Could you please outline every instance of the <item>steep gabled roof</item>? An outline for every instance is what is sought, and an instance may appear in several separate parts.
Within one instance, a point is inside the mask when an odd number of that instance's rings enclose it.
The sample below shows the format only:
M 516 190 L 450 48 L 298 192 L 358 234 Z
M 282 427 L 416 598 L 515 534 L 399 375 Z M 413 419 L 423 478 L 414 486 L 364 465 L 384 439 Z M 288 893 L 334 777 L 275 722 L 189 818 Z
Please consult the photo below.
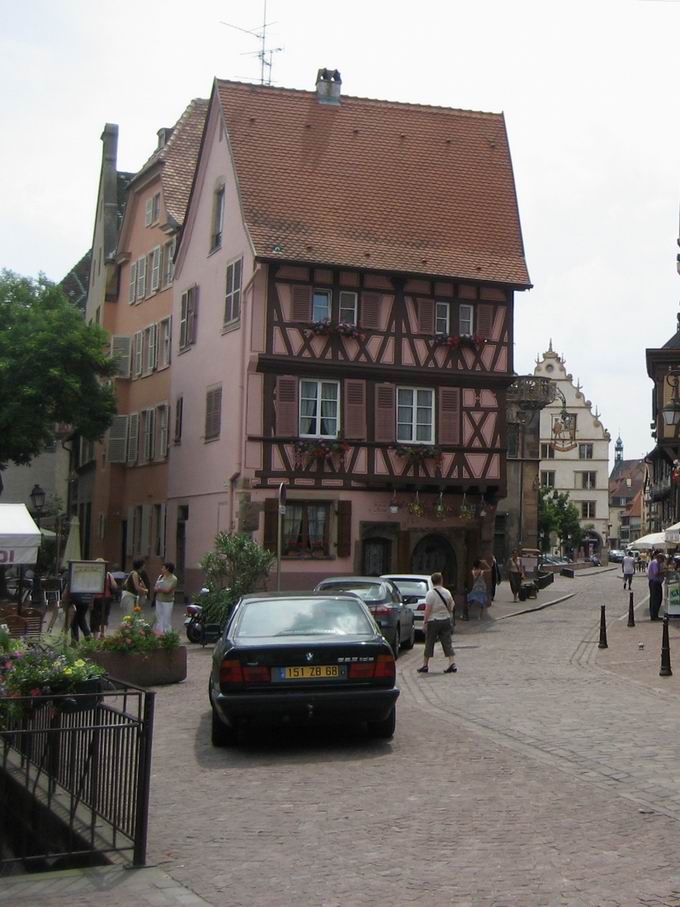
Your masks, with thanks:
M 217 80 L 214 89 L 221 105 L 235 164 L 245 222 L 259 257 L 335 264 L 342 266 L 461 277 L 529 287 L 510 153 L 503 115 L 349 97 L 342 97 L 340 105 L 320 104 L 315 93 Z
M 87 299 L 92 253 L 89 249 L 85 254 L 60 282 L 59 285 L 69 300 L 80 309 L 84 312 Z
M 179 225 L 183 223 L 192 183 L 202 136 L 209 104 L 208 100 L 199 98 L 191 101 L 173 128 L 166 142 L 152 154 L 134 178 L 135 183 L 156 165 L 162 162 L 161 177 L 165 207 L 169 217 Z

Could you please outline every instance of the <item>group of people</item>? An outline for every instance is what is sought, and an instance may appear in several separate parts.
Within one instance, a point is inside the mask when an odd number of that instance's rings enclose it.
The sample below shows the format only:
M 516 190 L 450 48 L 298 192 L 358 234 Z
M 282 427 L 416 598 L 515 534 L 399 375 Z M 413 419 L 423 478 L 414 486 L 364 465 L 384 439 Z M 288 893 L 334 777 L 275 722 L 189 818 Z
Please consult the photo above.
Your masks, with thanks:
M 129 614 L 141 609 L 140 601 L 150 596 L 151 583 L 146 572 L 144 559 L 136 559 L 121 588 L 111 572 L 106 572 L 103 592 L 95 595 L 71 591 L 67 580 L 61 596 L 61 607 L 65 615 L 64 632 L 70 631 L 74 641 L 79 640 L 81 631 L 86 638 L 93 635 L 102 639 L 106 636 L 112 604 L 119 591 L 122 609 Z M 167 561 L 162 564 L 160 575 L 153 585 L 152 605 L 156 610 L 155 632 L 160 636 L 172 629 L 172 612 L 178 580 L 174 573 L 174 563 Z M 96 560 L 103 561 L 103 557 Z

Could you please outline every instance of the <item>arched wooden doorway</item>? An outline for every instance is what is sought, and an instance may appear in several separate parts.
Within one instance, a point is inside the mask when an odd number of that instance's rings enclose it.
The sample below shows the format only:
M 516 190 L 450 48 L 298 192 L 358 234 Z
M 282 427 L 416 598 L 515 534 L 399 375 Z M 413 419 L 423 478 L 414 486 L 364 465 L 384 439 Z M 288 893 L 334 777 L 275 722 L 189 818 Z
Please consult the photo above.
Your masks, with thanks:
M 435 572 L 442 572 L 444 580 L 444 585 L 450 588 L 455 588 L 457 576 L 457 566 L 455 553 L 451 545 L 445 537 L 437 534 L 430 534 L 421 539 L 416 545 L 412 554 L 411 565 L 412 572 L 418 574 L 431 574 Z
M 368 576 L 380 576 L 381 574 L 389 572 L 391 560 L 391 542 L 388 538 L 375 537 L 371 537 L 363 540 L 362 571 L 363 575 Z

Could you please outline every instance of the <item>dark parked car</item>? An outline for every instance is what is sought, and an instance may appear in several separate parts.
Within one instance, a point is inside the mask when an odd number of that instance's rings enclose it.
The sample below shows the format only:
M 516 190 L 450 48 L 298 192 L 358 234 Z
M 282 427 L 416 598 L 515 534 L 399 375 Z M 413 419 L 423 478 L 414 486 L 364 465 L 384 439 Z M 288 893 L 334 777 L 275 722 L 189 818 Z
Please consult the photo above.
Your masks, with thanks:
M 608 558 L 609 562 L 617 563 L 621 563 L 625 554 L 624 550 L 616 549 L 612 549 L 609 551 Z
M 365 605 L 354 595 L 338 596 L 314 593 L 246 595 L 238 602 L 214 651 L 209 687 L 212 710 L 212 742 L 216 747 L 235 743 L 239 728 L 255 725 L 367 722 L 370 733 L 382 738 L 392 737 L 396 723 L 396 701 L 400 693 L 395 685 L 396 669 L 394 656 Z
M 377 577 L 330 577 L 319 583 L 314 591 L 321 591 L 333 595 L 347 593 L 355 594 L 366 604 L 384 636 L 391 645 L 396 659 L 400 648 L 411 649 L 415 642 L 415 628 L 413 612 L 405 603 L 395 583 L 390 580 Z

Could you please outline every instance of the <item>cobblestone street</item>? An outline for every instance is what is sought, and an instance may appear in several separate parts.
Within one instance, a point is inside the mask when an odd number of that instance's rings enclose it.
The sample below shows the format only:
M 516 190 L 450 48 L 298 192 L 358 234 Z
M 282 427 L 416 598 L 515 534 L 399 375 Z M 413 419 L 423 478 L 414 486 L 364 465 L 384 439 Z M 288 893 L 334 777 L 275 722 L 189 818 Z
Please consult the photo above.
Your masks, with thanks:
M 399 658 L 398 732 L 390 744 L 339 733 L 294 733 L 252 737 L 238 750 L 217 750 L 210 746 L 206 688 L 211 652 L 192 646 L 188 683 L 158 690 L 148 871 L 101 870 L 2 884 L 0 904 L 40 903 L 109 906 L 128 898 L 133 903 L 163 905 L 348 905 L 509 905 L 513 906 L 680 905 L 680 873 L 675 836 L 680 832 L 680 746 L 677 715 L 678 677 L 659 678 L 661 625 L 646 621 L 646 577 L 635 578 L 637 627 L 626 627 L 628 599 L 616 570 L 557 580 L 537 601 L 512 605 L 504 582 L 489 619 L 457 624 L 458 675 L 443 676 L 444 659 L 438 652 L 427 675 L 416 675 L 423 644 Z M 609 649 L 597 650 L 600 605 L 608 605 Z M 514 615 L 515 611 L 570 595 L 548 608 Z M 680 653 L 680 629 L 671 633 L 671 650 Z

